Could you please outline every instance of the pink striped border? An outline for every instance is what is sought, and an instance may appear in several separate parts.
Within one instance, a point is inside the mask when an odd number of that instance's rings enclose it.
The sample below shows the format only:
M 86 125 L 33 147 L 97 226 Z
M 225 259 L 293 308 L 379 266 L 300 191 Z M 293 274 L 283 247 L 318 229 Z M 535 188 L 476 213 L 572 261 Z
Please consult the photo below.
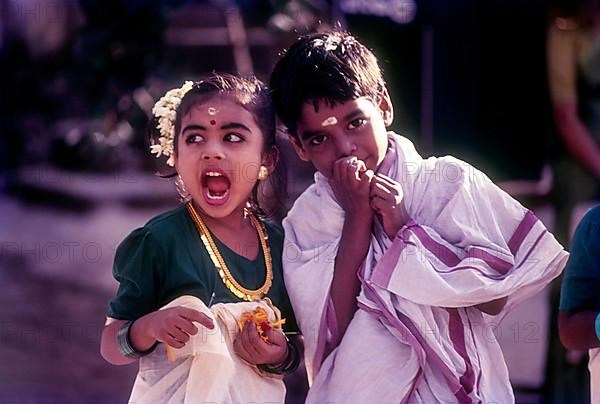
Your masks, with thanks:
M 512 254 L 515 255 L 520 248 L 524 240 L 533 227 L 539 220 L 532 212 L 528 210 L 507 244 Z
M 463 323 L 458 309 L 454 308 L 447 309 L 449 316 L 449 334 L 455 350 L 462 358 L 465 364 L 465 372 L 460 379 L 461 385 L 465 387 L 466 392 L 469 393 L 473 391 L 475 383 L 475 376 L 471 362 L 466 349 L 464 323 Z

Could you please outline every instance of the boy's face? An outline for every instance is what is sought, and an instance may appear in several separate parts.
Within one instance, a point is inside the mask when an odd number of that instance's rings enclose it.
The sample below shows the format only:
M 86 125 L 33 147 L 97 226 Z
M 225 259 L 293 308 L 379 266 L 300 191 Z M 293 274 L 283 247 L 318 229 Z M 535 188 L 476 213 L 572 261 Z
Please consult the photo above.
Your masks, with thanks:
M 331 106 L 321 101 L 317 112 L 312 103 L 305 103 L 302 109 L 301 116 L 297 126 L 297 138 L 289 136 L 297 153 L 302 160 L 312 162 L 318 171 L 328 178 L 331 178 L 334 162 L 339 159 L 354 156 L 363 161 L 368 169 L 375 171 L 384 158 L 388 145 L 387 128 L 393 120 L 393 109 L 387 91 L 384 90 L 378 102 L 373 102 L 368 98 L 364 97 Z

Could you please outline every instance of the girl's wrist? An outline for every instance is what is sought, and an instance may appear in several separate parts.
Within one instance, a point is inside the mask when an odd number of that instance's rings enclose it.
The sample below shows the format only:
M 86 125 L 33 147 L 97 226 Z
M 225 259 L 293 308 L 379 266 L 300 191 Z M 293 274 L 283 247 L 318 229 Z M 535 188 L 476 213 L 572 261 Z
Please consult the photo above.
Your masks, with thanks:
M 131 326 L 130 335 L 130 340 L 133 348 L 139 351 L 145 351 L 155 346 L 158 341 L 151 333 L 148 326 L 148 321 L 151 313 L 132 322 Z
M 287 348 L 286 355 L 283 361 L 279 364 L 268 365 L 266 364 L 256 366 L 261 370 L 265 372 L 274 374 L 283 375 L 291 373 L 295 371 L 298 367 L 301 359 L 299 350 L 294 344 L 289 341 L 287 343 Z
M 135 345 L 132 339 L 132 329 L 136 322 L 135 320 L 130 320 L 120 325 L 120 326 L 117 332 L 117 338 L 118 348 L 122 355 L 126 357 L 135 359 L 149 354 L 155 350 L 158 341 L 154 340 L 154 342 L 148 346 L 142 346 L 143 349 L 140 349 L 140 345 Z
M 286 343 L 285 346 L 285 350 L 283 354 L 280 359 L 271 364 L 267 364 L 270 366 L 274 368 L 278 368 L 284 365 L 289 355 L 290 347 L 289 348 L 289 343 Z

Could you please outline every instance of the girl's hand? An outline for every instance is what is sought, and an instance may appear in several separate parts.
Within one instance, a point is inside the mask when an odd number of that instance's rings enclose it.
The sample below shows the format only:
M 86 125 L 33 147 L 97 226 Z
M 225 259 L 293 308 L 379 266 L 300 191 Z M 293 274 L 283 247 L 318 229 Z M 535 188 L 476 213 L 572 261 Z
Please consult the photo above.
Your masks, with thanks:
M 157 341 L 165 343 L 174 348 L 182 348 L 189 340 L 191 335 L 196 335 L 199 329 L 193 324 L 196 322 L 210 329 L 214 329 L 214 324 L 212 320 L 203 313 L 193 309 L 184 307 L 173 307 L 167 309 L 155 311 L 141 318 L 133 323 L 132 335 L 145 335 Z M 135 346 L 135 339 L 132 341 Z M 138 326 L 138 330 L 134 329 Z
M 334 162 L 333 169 L 333 174 L 329 181 L 336 199 L 348 216 L 368 216 L 373 215 L 369 205 L 369 184 L 373 175 L 372 170 L 367 170 L 363 161 L 359 160 L 353 156 L 341 158 Z
M 242 330 L 236 338 L 233 344 L 236 354 L 245 361 L 253 365 L 277 365 L 284 361 L 287 355 L 288 346 L 286 336 L 279 330 L 275 329 L 271 329 L 264 334 L 268 337 L 268 342 L 265 342 L 260 336 L 253 322 L 247 321 Z
M 371 206 L 376 213 L 381 217 L 384 229 L 387 235 L 392 239 L 394 238 L 400 229 L 409 219 L 408 215 L 404 206 L 404 194 L 401 184 L 391 178 L 381 174 L 376 174 L 371 181 L 370 192 Z

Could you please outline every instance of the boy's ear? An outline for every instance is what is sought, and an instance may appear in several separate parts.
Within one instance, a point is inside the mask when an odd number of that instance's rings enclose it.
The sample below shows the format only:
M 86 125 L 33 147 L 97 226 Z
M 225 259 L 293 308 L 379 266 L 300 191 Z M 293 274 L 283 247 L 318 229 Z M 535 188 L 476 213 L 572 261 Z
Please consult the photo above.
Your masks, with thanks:
M 300 141 L 297 137 L 287 132 L 288 139 L 292 144 L 298 156 L 302 161 L 309 162 L 310 160 L 308 154 L 304 148 L 304 147 Z
M 379 108 L 383 118 L 385 126 L 388 127 L 392 124 L 394 116 L 393 106 L 388 92 L 386 87 L 383 87 L 380 98 L 379 104 Z

